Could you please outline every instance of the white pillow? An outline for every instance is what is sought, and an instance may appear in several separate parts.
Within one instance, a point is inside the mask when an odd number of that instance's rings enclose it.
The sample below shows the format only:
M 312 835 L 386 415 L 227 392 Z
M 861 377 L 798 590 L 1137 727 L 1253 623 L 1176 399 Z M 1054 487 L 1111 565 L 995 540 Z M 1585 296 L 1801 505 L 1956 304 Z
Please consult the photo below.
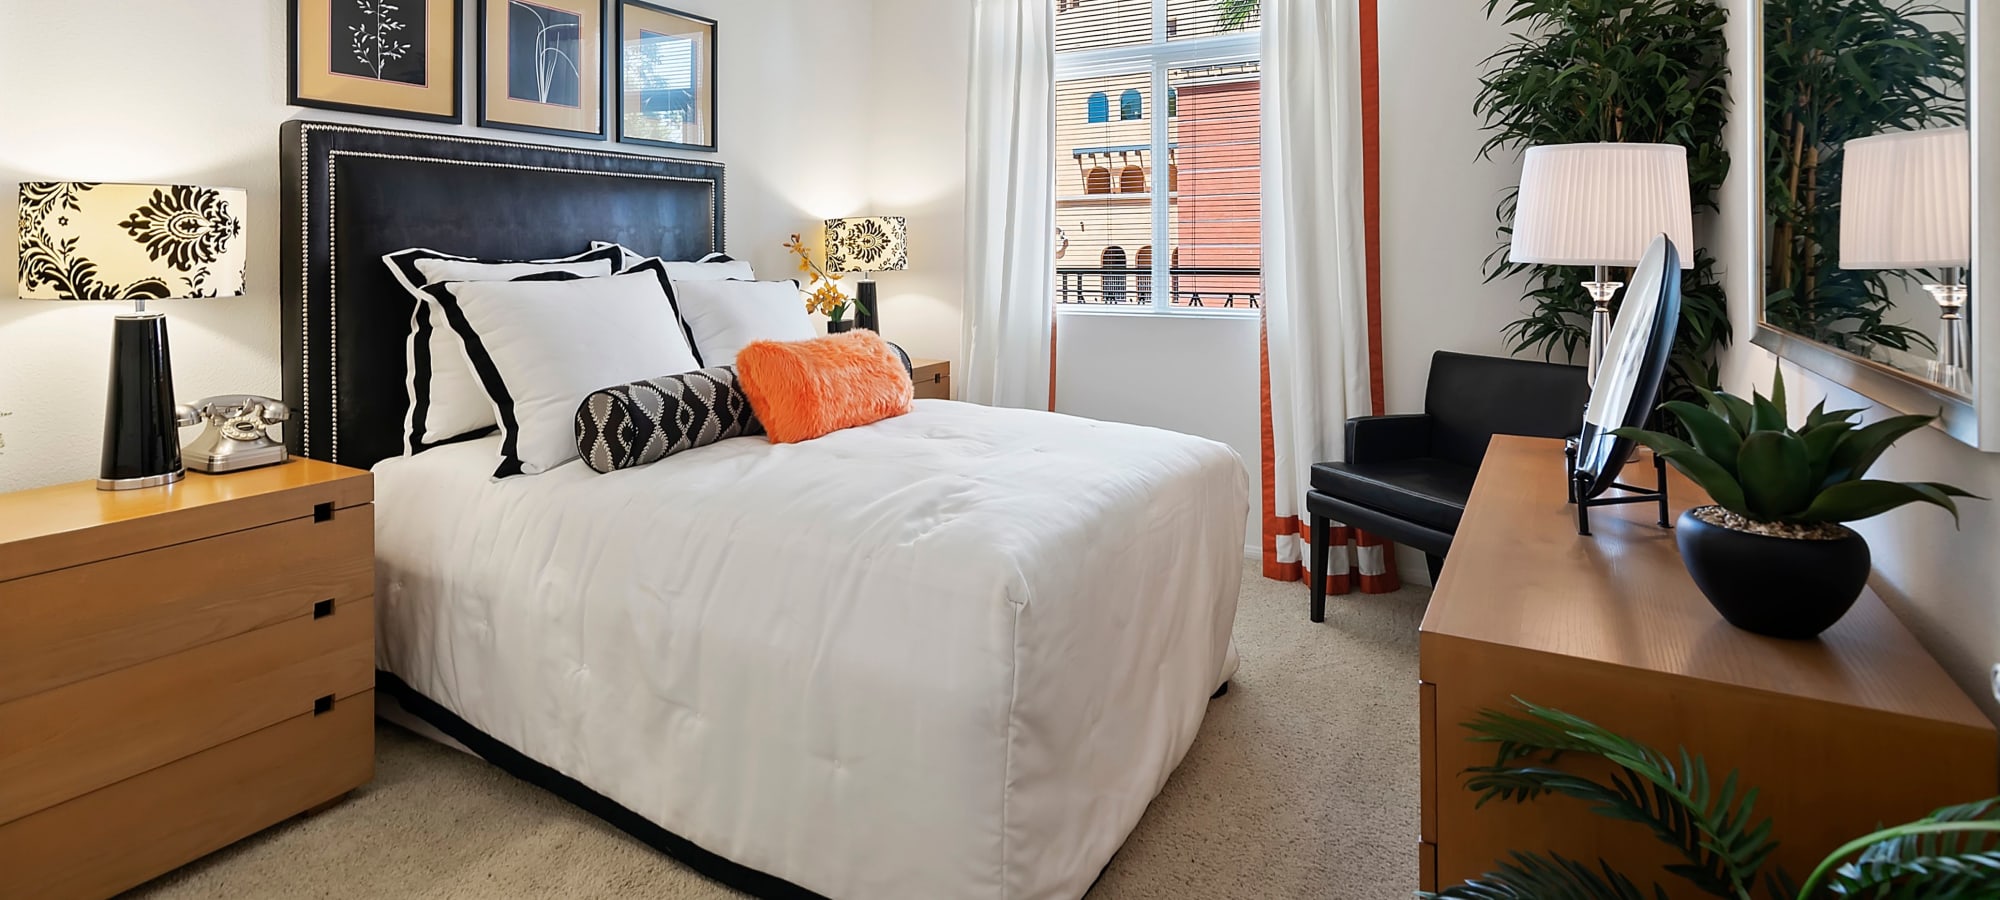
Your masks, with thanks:
M 426 288 L 462 341 L 466 360 L 484 387 L 503 435 L 496 477 L 540 473 L 577 458 L 574 421 L 578 406 L 596 389 L 701 369 L 667 291 L 663 267 L 653 261 L 616 276 L 562 281 L 448 282 Z
M 716 281 L 686 281 L 674 283 L 675 302 L 706 367 L 732 365 L 741 349 L 756 340 L 792 341 L 812 339 L 816 334 L 798 287 L 794 282 Z
M 559 274 L 587 277 L 609 276 L 622 256 L 618 250 L 601 248 L 562 259 L 531 261 L 481 260 L 415 247 L 382 257 L 396 279 L 418 299 L 406 345 L 406 388 L 409 399 L 405 427 L 405 454 L 413 454 L 462 435 L 495 427 L 492 408 L 480 383 L 463 361 L 464 352 L 457 334 L 444 324 L 424 286 L 447 281 L 499 281 Z
M 756 278 L 750 263 L 737 260 L 720 253 L 710 253 L 695 261 L 665 261 L 667 276 L 674 282 L 736 279 L 748 281 Z M 616 249 L 621 255 L 618 267 L 621 271 L 635 266 L 650 258 L 613 242 L 591 241 L 592 250 Z

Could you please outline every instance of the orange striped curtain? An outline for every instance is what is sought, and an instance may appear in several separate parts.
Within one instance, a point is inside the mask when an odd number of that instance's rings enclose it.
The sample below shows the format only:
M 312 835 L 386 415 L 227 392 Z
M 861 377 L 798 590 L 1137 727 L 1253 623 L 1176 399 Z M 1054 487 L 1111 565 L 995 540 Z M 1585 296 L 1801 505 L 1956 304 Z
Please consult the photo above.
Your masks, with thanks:
M 1359 74 L 1366 310 L 1368 394 L 1373 413 L 1384 411 L 1381 321 L 1379 87 L 1376 0 L 1353 0 L 1358 6 L 1359 53 L 1354 55 Z M 1310 539 L 1309 526 L 1296 515 L 1275 515 L 1274 510 L 1303 510 L 1303 495 L 1279 504 L 1276 486 L 1282 481 L 1291 489 L 1304 490 L 1306 486 L 1276 475 L 1280 459 L 1274 439 L 1269 328 L 1260 335 L 1260 388 L 1262 484 L 1262 565 L 1264 577 L 1295 582 L 1310 577 L 1304 564 Z M 1376 536 L 1338 523 L 1330 538 L 1329 571 L 1325 573 L 1328 593 L 1388 593 L 1400 588 L 1392 544 Z M 1339 423 L 1317 423 L 1323 433 Z M 1267 10 L 1266 28 L 1272 24 Z

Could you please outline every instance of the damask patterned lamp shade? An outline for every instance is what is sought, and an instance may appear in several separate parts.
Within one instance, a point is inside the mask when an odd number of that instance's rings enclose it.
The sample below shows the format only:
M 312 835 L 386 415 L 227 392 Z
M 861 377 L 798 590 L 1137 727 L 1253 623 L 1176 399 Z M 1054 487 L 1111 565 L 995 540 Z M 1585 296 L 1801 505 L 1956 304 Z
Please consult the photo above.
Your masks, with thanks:
M 183 471 L 177 427 L 193 421 L 176 403 L 164 316 L 144 309 L 145 300 L 241 295 L 245 286 L 247 194 L 241 189 L 191 186 L 70 182 L 28 182 L 20 185 L 18 296 L 24 299 L 135 301 L 135 311 L 116 317 L 98 488 L 109 490 L 155 487 L 181 480 Z
M 897 215 L 830 219 L 825 221 L 825 238 L 827 269 L 833 273 L 861 273 L 863 277 L 856 286 L 857 327 L 879 331 L 876 283 L 866 277 L 868 273 L 905 270 L 907 266 L 908 237 L 906 219 Z
M 136 300 L 232 296 L 244 293 L 247 252 L 243 226 L 248 194 L 242 189 L 171 185 L 72 182 L 28 182 L 20 185 L 20 238 L 19 295 L 22 299 L 71 300 Z

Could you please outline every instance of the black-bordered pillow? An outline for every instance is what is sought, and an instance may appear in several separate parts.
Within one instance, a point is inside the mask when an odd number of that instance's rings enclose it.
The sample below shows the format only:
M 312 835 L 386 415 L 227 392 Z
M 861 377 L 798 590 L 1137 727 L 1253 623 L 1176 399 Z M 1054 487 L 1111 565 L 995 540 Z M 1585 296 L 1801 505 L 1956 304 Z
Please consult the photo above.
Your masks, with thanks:
M 579 457 L 593 470 L 601 474 L 649 464 L 672 455 L 731 438 L 764 433 L 732 366 L 720 366 L 601 389 L 588 396 L 576 411 L 576 446 Z
M 506 281 L 522 278 L 607 276 L 624 267 L 622 250 L 610 246 L 559 259 L 523 261 L 480 259 L 416 247 L 383 256 L 393 276 L 417 299 L 406 344 L 407 391 L 409 403 L 405 424 L 405 453 L 413 453 L 454 440 L 487 433 L 497 425 L 492 406 L 467 362 L 457 334 L 444 324 L 424 288 L 441 282 Z

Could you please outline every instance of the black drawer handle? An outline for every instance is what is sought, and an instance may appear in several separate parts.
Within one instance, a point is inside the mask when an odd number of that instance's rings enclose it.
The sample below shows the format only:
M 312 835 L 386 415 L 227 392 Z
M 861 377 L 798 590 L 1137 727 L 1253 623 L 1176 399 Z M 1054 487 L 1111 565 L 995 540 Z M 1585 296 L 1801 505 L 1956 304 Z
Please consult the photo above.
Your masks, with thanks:
M 335 599 L 326 599 L 314 602 L 312 615 L 313 619 L 321 619 L 332 615 L 335 610 Z
M 313 708 L 313 715 L 318 716 L 326 713 L 332 711 L 335 701 L 335 695 L 330 694 L 318 698 L 314 701 Z
M 334 518 L 335 506 L 333 502 L 325 502 L 314 505 L 313 517 L 314 523 L 322 523 L 330 521 Z

